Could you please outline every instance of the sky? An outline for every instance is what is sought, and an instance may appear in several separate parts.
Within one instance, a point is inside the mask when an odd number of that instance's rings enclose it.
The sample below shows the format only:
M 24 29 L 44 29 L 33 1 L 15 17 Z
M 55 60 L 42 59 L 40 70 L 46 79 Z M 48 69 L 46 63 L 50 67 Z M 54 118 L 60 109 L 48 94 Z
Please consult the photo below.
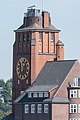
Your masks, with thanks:
M 15 40 L 15 36 L 14 31 L 15 30 L 22 24 L 23 20 L 24 13 L 27 11 L 27 7 L 28 7 L 32 5 L 36 4 L 38 8 L 42 9 L 42 0 L 0 0 L 0 79 L 2 79 L 2 78 L 6 81 L 11 78 L 12 78 L 12 73 L 13 49 L 13 44 Z M 43 0 L 43 10 L 49 11 L 52 19 L 52 24 L 57 28 L 61 30 L 60 34 L 59 35 L 59 39 L 64 43 L 65 47 L 65 59 L 69 60 L 76 59 L 80 59 L 80 22 L 80 0 Z

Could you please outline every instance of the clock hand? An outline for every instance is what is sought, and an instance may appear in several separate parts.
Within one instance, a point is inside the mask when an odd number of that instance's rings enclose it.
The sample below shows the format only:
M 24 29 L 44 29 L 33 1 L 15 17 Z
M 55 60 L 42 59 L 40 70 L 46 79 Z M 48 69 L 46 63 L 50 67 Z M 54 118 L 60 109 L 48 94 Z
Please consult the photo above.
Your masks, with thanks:
M 21 60 L 21 73 L 23 70 L 23 62 Z

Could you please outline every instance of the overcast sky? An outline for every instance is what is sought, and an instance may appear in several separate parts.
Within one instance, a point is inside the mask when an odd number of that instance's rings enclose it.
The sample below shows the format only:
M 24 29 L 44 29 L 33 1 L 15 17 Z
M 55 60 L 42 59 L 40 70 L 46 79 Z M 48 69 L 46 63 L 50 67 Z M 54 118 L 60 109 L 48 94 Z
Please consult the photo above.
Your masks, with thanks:
M 0 0 L 0 78 L 5 78 L 3 79 L 7 80 L 12 77 L 12 60 L 13 52 L 12 54 L 13 45 L 15 38 L 14 34 L 14 30 L 18 28 L 22 23 L 24 14 L 27 10 L 27 7 L 31 5 L 37 4 L 38 8 L 42 9 L 42 0 Z M 57 28 L 61 30 L 59 37 L 60 40 L 64 43 L 65 47 L 65 59 L 79 59 L 80 57 L 80 21 L 80 0 L 43 0 L 44 5 L 43 6 L 44 10 L 45 10 L 49 11 L 51 16 L 53 25 Z

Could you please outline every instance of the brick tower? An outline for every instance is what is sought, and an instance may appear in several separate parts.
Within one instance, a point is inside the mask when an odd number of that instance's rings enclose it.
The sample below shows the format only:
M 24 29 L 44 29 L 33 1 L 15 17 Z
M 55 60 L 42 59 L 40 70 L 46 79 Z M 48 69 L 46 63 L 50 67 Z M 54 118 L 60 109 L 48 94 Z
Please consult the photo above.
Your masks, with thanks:
M 26 13 L 24 15 L 23 24 L 16 30 L 15 31 L 15 42 L 13 46 L 13 91 L 12 89 L 13 96 L 12 94 L 13 101 L 24 91 L 32 84 L 40 71 L 47 60 L 48 61 L 63 60 L 64 58 L 64 47 L 63 43 L 59 41 L 59 34 L 60 30 L 56 29 L 51 23 L 51 19 L 50 15 L 47 11 L 43 11 L 42 14 L 39 9 L 37 9 L 33 6 L 28 8 Z

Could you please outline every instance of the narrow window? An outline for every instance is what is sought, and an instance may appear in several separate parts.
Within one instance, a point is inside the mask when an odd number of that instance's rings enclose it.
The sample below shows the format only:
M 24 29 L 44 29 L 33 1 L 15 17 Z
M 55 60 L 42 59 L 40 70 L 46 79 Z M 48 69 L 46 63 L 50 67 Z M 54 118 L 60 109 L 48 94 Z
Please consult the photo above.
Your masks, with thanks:
M 21 41 L 21 34 L 18 34 L 18 37 L 20 43 Z
M 26 41 L 26 34 L 23 34 L 23 41 Z
M 38 104 L 37 107 L 37 113 L 42 113 L 42 104 Z
M 31 113 L 35 113 L 35 104 L 31 104 Z
M 49 105 L 48 104 L 44 104 L 44 113 L 48 113 L 49 109 Z
M 25 106 L 25 113 L 29 113 L 29 105 L 27 103 Z
M 20 84 L 20 80 L 18 80 L 18 86 Z
M 52 32 L 50 35 L 50 40 L 53 41 L 54 41 L 54 36 Z
M 26 84 L 28 84 L 28 78 L 26 81 Z
M 39 41 L 41 41 L 42 37 L 42 33 L 39 33 L 38 36 Z
M 70 104 L 70 113 L 77 113 L 77 104 Z

